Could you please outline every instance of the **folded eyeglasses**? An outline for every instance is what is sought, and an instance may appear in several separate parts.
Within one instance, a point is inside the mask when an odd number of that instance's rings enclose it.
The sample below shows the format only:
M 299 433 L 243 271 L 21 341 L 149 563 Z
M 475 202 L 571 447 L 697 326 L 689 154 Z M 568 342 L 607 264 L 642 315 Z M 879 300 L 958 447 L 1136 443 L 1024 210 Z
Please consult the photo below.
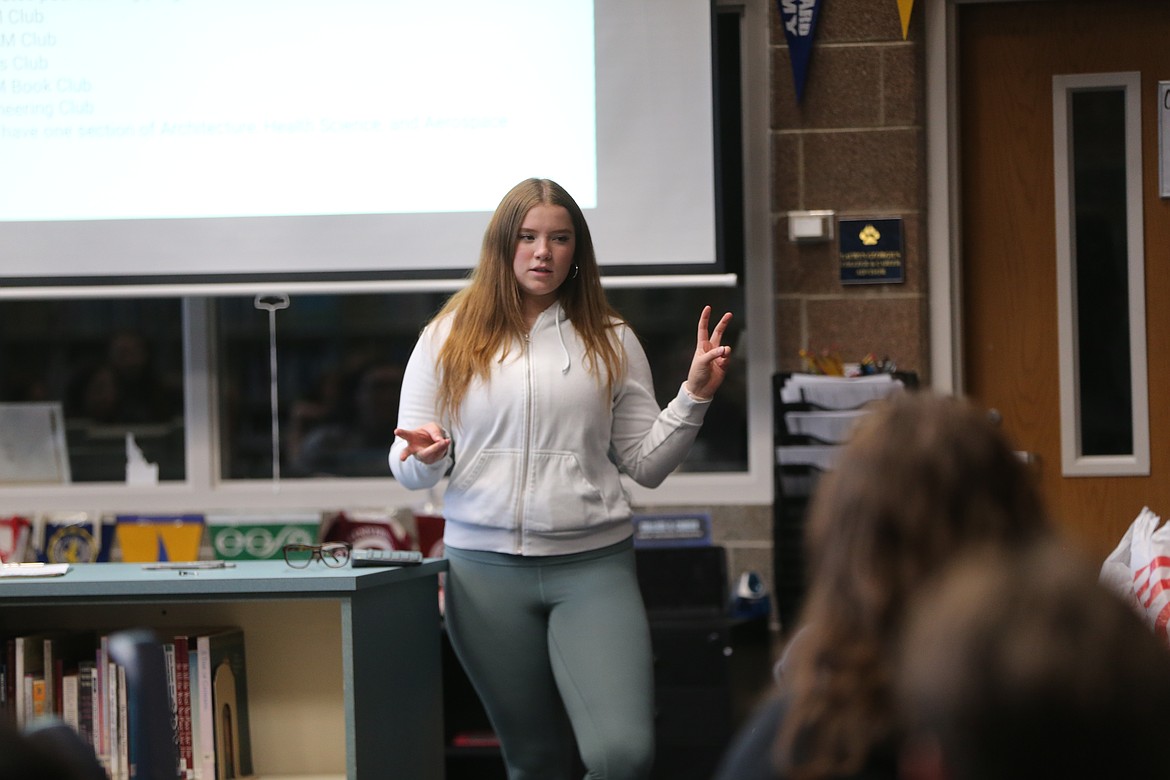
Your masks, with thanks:
M 288 544 L 283 546 L 283 554 L 285 562 L 293 568 L 304 569 L 311 565 L 314 560 L 319 560 L 326 566 L 332 568 L 343 567 L 349 563 L 352 549 L 349 543 L 335 542 L 318 545 L 298 544 Z

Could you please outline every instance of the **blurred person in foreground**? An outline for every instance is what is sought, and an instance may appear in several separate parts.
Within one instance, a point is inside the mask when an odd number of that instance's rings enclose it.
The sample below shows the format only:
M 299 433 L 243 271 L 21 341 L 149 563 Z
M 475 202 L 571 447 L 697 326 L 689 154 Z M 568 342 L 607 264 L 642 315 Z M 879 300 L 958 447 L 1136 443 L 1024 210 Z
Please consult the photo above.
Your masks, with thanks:
M 907 737 L 901 760 L 903 780 L 1031 780 L 1038 777 L 1157 778 L 1170 776 L 1170 763 L 1163 748 L 1170 729 L 1170 648 L 1159 642 L 1131 607 L 1099 584 L 1094 567 L 1052 544 L 1017 555 L 986 553 L 972 556 L 947 572 L 940 585 L 923 592 L 909 622 L 896 681 Z
M 901 393 L 877 404 L 858 424 L 831 471 L 820 479 L 810 504 L 805 531 L 808 586 L 798 626 L 787 647 L 780 684 L 736 737 L 716 775 L 719 780 L 750 780 L 897 777 L 900 742 L 893 687 L 896 648 L 910 600 L 923 585 L 967 549 L 985 545 L 1011 550 L 1051 534 L 1051 526 L 1031 475 L 988 415 L 963 400 L 926 391 Z

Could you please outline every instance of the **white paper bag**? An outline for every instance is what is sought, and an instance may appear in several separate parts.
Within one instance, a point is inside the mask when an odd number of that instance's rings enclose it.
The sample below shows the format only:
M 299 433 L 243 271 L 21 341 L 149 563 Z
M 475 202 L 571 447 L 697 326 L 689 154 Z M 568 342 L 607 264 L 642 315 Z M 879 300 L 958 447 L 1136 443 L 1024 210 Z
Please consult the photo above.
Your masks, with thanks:
M 1126 598 L 1130 599 L 1158 638 L 1169 643 L 1168 628 L 1170 621 L 1170 524 L 1162 525 L 1162 518 L 1144 506 L 1115 549 L 1107 558 L 1102 567 L 1100 581 Z

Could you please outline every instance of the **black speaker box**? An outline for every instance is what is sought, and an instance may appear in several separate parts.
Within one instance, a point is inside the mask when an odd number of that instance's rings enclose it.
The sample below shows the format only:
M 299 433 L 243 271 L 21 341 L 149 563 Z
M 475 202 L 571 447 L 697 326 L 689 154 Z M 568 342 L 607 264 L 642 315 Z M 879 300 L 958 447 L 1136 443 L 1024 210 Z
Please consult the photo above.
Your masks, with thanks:
M 637 573 L 647 612 L 725 614 L 729 603 L 726 551 L 722 546 L 682 546 L 636 548 Z

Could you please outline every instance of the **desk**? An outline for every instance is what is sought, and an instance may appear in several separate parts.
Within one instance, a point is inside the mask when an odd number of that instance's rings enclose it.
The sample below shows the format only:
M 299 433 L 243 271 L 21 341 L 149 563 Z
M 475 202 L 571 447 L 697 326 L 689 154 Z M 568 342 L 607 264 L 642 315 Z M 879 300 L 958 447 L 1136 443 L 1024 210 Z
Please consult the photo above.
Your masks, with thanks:
M 281 561 L 238 562 L 233 568 L 189 572 L 147 570 L 140 564 L 77 564 L 63 577 L 0 580 L 0 631 L 6 634 L 49 629 L 108 630 L 139 626 L 161 629 L 197 625 L 240 625 L 245 631 L 254 762 L 258 778 L 316 778 L 439 780 L 443 777 L 443 711 L 437 577 L 447 562 L 431 559 L 420 566 L 403 568 L 332 569 L 315 565 L 306 570 L 292 570 Z

